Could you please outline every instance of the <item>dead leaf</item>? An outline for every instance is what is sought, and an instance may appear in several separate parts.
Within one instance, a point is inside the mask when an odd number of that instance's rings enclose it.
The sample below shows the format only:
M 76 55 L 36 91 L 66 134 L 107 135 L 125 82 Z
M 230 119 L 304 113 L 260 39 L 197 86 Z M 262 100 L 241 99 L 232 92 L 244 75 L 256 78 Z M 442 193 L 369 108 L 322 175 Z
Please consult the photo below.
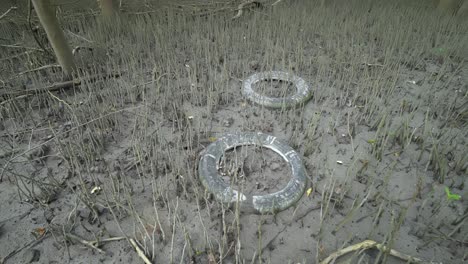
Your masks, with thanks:
M 33 229 L 33 231 L 31 232 L 33 236 L 37 239 L 38 239 L 44 236 L 46 232 L 46 229 L 42 227 L 38 227 L 38 228 Z

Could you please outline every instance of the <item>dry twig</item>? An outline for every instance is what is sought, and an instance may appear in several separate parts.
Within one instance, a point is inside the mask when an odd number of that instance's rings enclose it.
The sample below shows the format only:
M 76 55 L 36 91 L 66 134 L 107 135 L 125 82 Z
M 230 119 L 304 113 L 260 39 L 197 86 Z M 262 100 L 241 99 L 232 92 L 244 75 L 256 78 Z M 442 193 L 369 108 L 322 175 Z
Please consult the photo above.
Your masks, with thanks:
M 100 253 L 106 253 L 101 249 L 99 247 L 100 245 L 105 242 L 109 242 L 123 240 L 127 238 L 125 237 L 113 237 L 90 241 L 83 239 L 80 237 L 70 233 L 66 233 L 65 236 L 68 239 L 73 241 L 78 242 L 86 246 L 99 252 Z
M 152 264 L 151 262 L 141 249 L 133 238 L 130 238 L 129 240 L 132 246 L 133 246 L 137 253 L 139 257 L 143 260 L 145 264 Z
M 360 250 L 365 250 L 373 248 L 377 248 L 381 251 L 387 252 L 391 255 L 398 258 L 406 261 L 409 263 L 435 263 L 431 262 L 424 261 L 418 258 L 410 256 L 389 248 L 383 245 L 372 240 L 365 240 L 365 241 L 355 244 L 339 250 L 333 253 L 321 262 L 321 264 L 327 264 L 331 263 L 340 257 L 349 253 Z
M 0 19 L 3 19 L 7 14 L 13 10 L 15 10 L 18 8 L 14 6 L 11 7 L 5 12 L 0 16 Z

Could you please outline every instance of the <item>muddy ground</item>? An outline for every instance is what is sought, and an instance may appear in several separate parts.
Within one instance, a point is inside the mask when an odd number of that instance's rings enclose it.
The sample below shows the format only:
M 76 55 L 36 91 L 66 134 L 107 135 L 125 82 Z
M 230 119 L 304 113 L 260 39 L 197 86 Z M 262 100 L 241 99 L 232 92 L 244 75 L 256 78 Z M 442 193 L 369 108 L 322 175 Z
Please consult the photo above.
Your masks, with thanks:
M 407 263 L 410 256 L 425 263 L 465 263 L 468 259 L 467 119 L 468 69 L 467 65 L 468 25 L 466 19 L 438 13 L 425 1 L 329 1 L 322 6 L 319 1 L 297 1 L 283 0 L 272 6 L 274 0 L 246 6 L 237 18 L 238 1 L 181 1 L 164 3 L 147 1 L 123 3 L 121 17 L 109 23 L 101 20 L 95 1 L 58 2 L 57 15 L 72 48 L 79 47 L 74 55 L 80 70 L 78 83 L 47 91 L 43 88 L 65 81 L 35 13 L 28 19 L 28 7 L 14 1 L 1 1 L 1 15 L 12 6 L 16 7 L 0 19 L 0 249 L 0 263 L 143 263 L 143 254 L 152 263 L 320 263 L 334 252 L 366 240 L 373 240 L 404 255 L 399 258 L 382 249 L 358 250 L 336 259 L 335 263 Z M 219 203 L 200 183 L 197 169 L 200 152 L 223 134 L 241 131 L 261 132 L 273 135 L 290 145 L 300 154 L 309 178 L 307 191 L 295 206 L 281 212 L 263 215 L 244 213 Z M 289 180 L 292 171 L 279 155 L 265 148 L 246 146 L 235 152 L 228 152 L 221 173 L 224 180 L 251 194 L 266 194 L 282 189 Z M 313 92 L 312 100 L 289 109 L 269 109 L 252 103 L 242 96 L 242 80 L 255 73 L 270 70 L 288 71 L 306 80 Z M 285 83 L 265 81 L 256 86 L 257 91 L 273 96 L 290 95 L 295 88 Z

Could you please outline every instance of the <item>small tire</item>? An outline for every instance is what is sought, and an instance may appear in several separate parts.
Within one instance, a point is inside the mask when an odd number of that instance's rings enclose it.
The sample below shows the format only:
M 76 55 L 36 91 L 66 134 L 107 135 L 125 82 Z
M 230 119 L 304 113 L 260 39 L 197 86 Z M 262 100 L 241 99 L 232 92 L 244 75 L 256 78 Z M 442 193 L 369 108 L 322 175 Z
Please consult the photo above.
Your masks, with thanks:
M 312 94 L 311 90 L 309 86 L 304 79 L 292 74 L 286 72 L 278 71 L 268 71 L 254 74 L 249 77 L 243 81 L 243 95 L 251 101 L 257 104 L 272 108 L 288 108 L 293 107 L 299 104 L 304 103 L 311 98 Z M 296 93 L 290 96 L 279 98 L 270 97 L 262 95 L 254 91 L 252 87 L 254 84 L 264 80 L 278 80 L 290 82 L 294 84 L 296 88 Z
M 232 205 L 238 202 L 242 211 L 262 214 L 279 212 L 288 208 L 297 202 L 302 196 L 305 190 L 307 182 L 306 171 L 298 154 L 291 147 L 277 139 L 276 137 L 258 132 L 258 133 L 247 132 L 243 133 L 227 134 L 211 144 L 201 153 L 198 170 L 200 179 L 204 187 L 213 194 L 218 201 L 228 205 Z M 263 195 L 252 195 L 244 194 L 234 189 L 222 179 L 218 172 L 219 162 L 226 151 L 242 145 L 256 145 L 270 149 L 279 154 L 291 166 L 292 176 L 286 187 L 274 193 Z

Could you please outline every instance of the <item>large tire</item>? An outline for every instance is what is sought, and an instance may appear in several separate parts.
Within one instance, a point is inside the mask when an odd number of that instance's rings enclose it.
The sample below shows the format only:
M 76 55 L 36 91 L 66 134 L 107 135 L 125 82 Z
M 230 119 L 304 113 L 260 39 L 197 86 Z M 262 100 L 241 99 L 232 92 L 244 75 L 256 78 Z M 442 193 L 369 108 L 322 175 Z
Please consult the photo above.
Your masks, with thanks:
M 312 95 L 311 90 L 306 81 L 299 77 L 289 73 L 280 71 L 268 71 L 266 72 L 257 73 L 251 76 L 244 80 L 243 85 L 243 95 L 253 102 L 267 107 L 274 108 L 291 108 L 299 104 L 304 103 L 309 100 Z M 294 84 L 296 88 L 296 93 L 290 96 L 281 98 L 268 97 L 258 93 L 253 90 L 252 85 L 263 80 L 278 80 L 290 82 Z
M 287 209 L 298 201 L 302 196 L 305 190 L 307 182 L 307 177 L 305 169 L 299 156 L 296 151 L 273 136 L 261 133 L 256 133 L 249 132 L 243 133 L 227 134 L 208 146 L 201 155 L 198 168 L 200 180 L 206 189 L 213 194 L 217 200 L 230 206 L 238 202 L 242 211 L 253 213 L 275 213 Z M 225 152 L 238 146 L 244 145 L 256 145 L 270 149 L 281 155 L 286 162 L 291 166 L 292 174 L 292 178 L 282 190 L 274 193 L 263 195 L 248 195 L 235 190 L 222 179 L 218 172 L 219 163 Z

